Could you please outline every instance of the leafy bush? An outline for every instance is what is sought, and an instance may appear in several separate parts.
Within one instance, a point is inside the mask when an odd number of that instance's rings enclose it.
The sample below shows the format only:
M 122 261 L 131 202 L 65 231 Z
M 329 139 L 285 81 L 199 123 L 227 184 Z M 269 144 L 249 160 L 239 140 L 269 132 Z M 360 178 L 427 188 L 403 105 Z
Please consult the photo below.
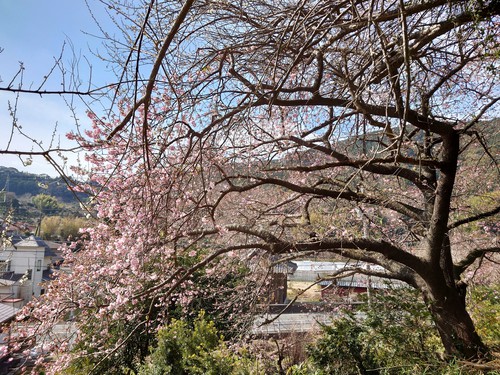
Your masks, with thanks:
M 500 285 L 490 287 L 483 285 L 475 285 L 469 288 L 468 303 L 470 307 L 471 316 L 475 323 L 476 329 L 478 333 L 487 345 L 497 350 L 500 350 Z
M 325 375 L 344 374 L 356 374 L 377 373 L 371 370 L 378 367 L 372 353 L 364 346 L 362 335 L 365 329 L 360 325 L 356 323 L 352 316 L 347 316 L 334 322 L 333 326 L 323 326 L 323 337 L 316 342 L 310 349 L 311 358 L 315 365 L 321 369 L 321 373 Z
M 214 323 L 205 319 L 204 313 L 201 313 L 190 328 L 187 322 L 182 320 L 174 320 L 167 326 L 158 331 L 158 344 L 147 358 L 145 364 L 140 368 L 139 375 L 218 375 L 222 374 L 233 375 L 257 374 L 251 370 L 253 366 L 250 360 L 232 353 L 228 350 L 216 329 Z
M 416 290 L 405 288 L 397 288 L 374 294 L 370 302 L 364 297 L 365 303 L 357 311 L 347 310 L 342 317 L 336 320 L 329 326 L 322 327 L 324 335 L 308 348 L 310 356 L 309 360 L 291 369 L 289 375 L 301 375 L 312 374 L 316 375 L 385 374 L 446 374 L 450 375 L 487 373 L 497 375 L 499 372 L 476 369 L 464 362 L 447 362 L 443 360 L 444 350 L 427 308 Z M 481 285 L 476 285 L 470 289 L 468 302 L 479 333 L 488 345 L 496 350 L 500 345 L 500 300 L 498 288 Z
M 423 302 L 416 291 L 405 288 L 391 289 L 386 292 L 375 294 L 370 302 L 364 304 L 356 311 L 345 311 L 344 316 L 333 322 L 331 326 L 323 326 L 323 336 L 309 348 L 311 360 L 321 375 L 346 374 L 390 374 L 443 373 L 441 354 L 443 350 L 429 313 Z

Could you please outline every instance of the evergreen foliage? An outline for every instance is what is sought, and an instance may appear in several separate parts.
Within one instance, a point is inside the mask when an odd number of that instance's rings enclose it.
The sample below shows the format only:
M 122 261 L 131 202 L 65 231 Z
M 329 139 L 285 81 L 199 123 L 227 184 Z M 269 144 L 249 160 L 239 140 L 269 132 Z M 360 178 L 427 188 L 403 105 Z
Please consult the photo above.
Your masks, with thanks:
M 378 374 L 382 375 L 411 374 L 478 374 L 483 372 L 459 362 L 448 362 L 444 360 L 444 349 L 428 310 L 416 291 L 408 288 L 399 288 L 376 294 L 356 311 L 346 309 L 344 316 L 327 326 L 322 326 L 322 337 L 309 347 L 309 361 L 291 370 L 291 374 L 298 375 L 309 373 L 323 375 Z M 491 323 L 493 309 L 490 304 L 492 299 L 483 297 L 497 294 L 493 288 L 479 288 L 474 291 L 471 302 L 476 303 L 479 311 L 488 305 L 490 313 L 483 316 L 476 321 L 477 327 L 484 327 Z M 495 322 L 489 331 L 489 335 L 495 335 Z M 498 315 L 498 299 L 494 303 Z M 309 372 L 303 372 L 302 367 L 307 367 Z M 496 333 L 496 346 L 500 343 Z M 497 374 L 494 370 L 484 373 Z M 481 331 L 483 337 L 489 336 Z
M 53 196 L 63 203 L 71 203 L 75 201 L 75 196 L 68 188 L 67 184 L 60 178 L 54 178 L 49 176 L 23 172 L 18 171 L 17 169 L 0 166 L 0 190 L 4 190 L 13 193 L 18 197 L 25 195 L 29 195 L 34 196 L 40 194 L 47 194 Z M 84 196 L 79 193 L 80 198 Z

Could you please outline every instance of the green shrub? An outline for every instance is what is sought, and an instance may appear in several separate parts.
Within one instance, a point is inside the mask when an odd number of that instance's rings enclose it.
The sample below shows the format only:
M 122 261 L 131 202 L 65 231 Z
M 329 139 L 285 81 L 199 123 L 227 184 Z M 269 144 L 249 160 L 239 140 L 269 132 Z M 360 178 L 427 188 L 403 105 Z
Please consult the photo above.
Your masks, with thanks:
M 481 285 L 474 285 L 469 288 L 468 299 L 468 303 L 471 316 L 475 323 L 475 326 L 478 333 L 484 341 L 484 342 L 495 350 L 500 350 L 500 285 L 496 285 L 492 287 Z
M 333 321 L 331 325 L 323 327 L 323 335 L 308 349 L 310 356 L 309 361 L 297 366 L 289 375 L 302 375 L 309 374 L 322 375 L 379 374 L 387 375 L 391 374 L 466 375 L 486 373 L 496 375 L 500 373 L 495 371 L 483 372 L 463 362 L 448 362 L 443 359 L 444 350 L 428 310 L 417 291 L 407 288 L 388 289 L 382 293 L 373 294 L 370 301 L 364 296 L 365 302 L 357 311 L 345 311 L 342 317 Z M 488 345 L 494 348 L 500 347 L 500 297 L 497 287 L 475 286 L 470 289 L 468 302 L 479 333 Z
M 309 348 L 311 359 L 322 375 L 343 374 L 418 374 L 443 373 L 441 356 L 443 349 L 429 313 L 423 302 L 416 291 L 406 288 L 397 288 L 372 295 L 370 303 L 365 303 L 356 311 L 344 311 L 344 316 L 334 321 L 331 326 L 323 326 L 323 336 Z
M 140 367 L 139 375 L 218 375 L 222 374 L 235 375 L 258 374 L 252 370 L 253 364 L 249 359 L 230 352 L 224 343 L 222 338 L 218 333 L 213 322 L 206 320 L 203 312 L 194 320 L 192 329 L 184 320 L 174 320 L 167 326 L 158 331 L 158 343 L 146 360 L 144 365 Z

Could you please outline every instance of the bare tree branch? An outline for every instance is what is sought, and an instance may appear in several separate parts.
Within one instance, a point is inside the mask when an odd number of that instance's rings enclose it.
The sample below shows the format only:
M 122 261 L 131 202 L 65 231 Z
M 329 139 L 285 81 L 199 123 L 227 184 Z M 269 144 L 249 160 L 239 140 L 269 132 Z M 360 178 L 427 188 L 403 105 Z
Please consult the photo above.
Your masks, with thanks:
M 489 248 L 475 249 L 469 252 L 464 258 L 457 262 L 454 266 L 454 270 L 455 274 L 459 276 L 466 271 L 469 266 L 471 265 L 478 259 L 489 253 L 500 253 L 500 247 L 495 246 Z
M 493 209 L 489 211 L 485 212 L 466 218 L 458 220 L 450 224 L 448 227 L 450 230 L 458 227 L 462 225 L 466 224 L 480 220 L 497 215 L 500 211 L 500 206 L 498 206 Z

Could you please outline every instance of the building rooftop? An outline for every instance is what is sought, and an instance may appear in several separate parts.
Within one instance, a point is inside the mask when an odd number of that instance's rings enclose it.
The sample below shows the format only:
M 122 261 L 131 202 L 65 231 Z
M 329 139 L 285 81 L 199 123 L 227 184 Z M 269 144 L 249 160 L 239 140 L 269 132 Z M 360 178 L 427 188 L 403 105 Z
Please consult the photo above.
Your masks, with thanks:
M 15 273 L 11 271 L 7 272 L 0 272 L 0 285 L 9 285 L 21 279 L 24 275 L 23 273 Z
M 368 268 L 372 270 L 383 271 L 383 267 L 376 265 L 366 263 L 362 262 L 356 263 L 351 261 L 349 262 L 346 261 L 342 262 L 316 261 L 304 260 L 294 260 L 294 262 L 297 266 L 297 271 L 305 271 L 320 272 L 322 273 L 327 272 L 331 272 L 339 270 L 346 268 L 358 267 L 367 269 Z
M 20 247 L 25 248 L 40 248 L 40 247 L 44 248 L 45 252 L 44 256 L 49 257 L 56 257 L 57 255 L 48 245 L 45 241 L 40 238 L 33 235 L 32 235 L 28 237 L 20 240 L 16 242 L 13 241 L 15 247 L 18 248 Z

